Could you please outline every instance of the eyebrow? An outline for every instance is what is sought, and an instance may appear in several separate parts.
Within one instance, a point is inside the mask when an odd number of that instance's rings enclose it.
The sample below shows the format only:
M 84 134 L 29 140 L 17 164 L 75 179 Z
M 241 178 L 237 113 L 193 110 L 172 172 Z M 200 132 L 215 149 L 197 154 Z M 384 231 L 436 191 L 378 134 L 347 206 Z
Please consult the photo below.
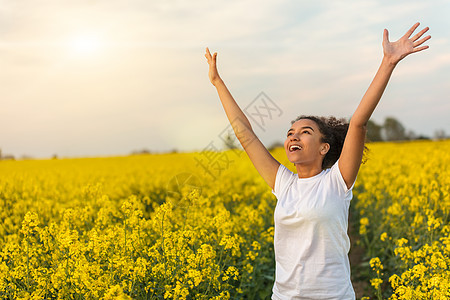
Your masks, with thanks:
M 313 131 L 314 133 L 314 129 L 312 127 L 308 126 L 304 126 L 299 129 L 309 129 Z M 294 131 L 294 128 L 290 128 L 287 132 L 288 134 L 290 131 Z

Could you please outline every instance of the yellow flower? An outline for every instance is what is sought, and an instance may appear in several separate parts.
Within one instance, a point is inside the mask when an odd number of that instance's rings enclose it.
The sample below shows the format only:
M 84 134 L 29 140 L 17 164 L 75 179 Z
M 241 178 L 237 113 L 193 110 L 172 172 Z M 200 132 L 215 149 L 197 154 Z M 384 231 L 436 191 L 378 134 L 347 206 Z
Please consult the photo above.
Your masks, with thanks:
M 405 244 L 408 243 L 408 240 L 404 238 L 400 238 L 402 239 L 397 240 L 397 244 L 400 248 L 401 247 Z
M 373 258 L 372 258 L 369 263 L 373 270 L 382 269 L 383 269 L 383 265 L 381 263 L 380 259 L 377 257 Z
M 123 290 L 120 285 L 115 285 L 108 289 L 103 299 L 106 300 L 131 300 L 132 298 L 124 293 Z
M 377 290 L 378 290 L 380 285 L 382 284 L 383 280 L 382 280 L 378 278 L 373 278 L 375 279 L 371 279 L 370 282 L 373 287 Z
M 27 212 L 22 223 L 22 227 L 21 232 L 26 236 L 30 234 L 35 231 L 38 226 L 39 226 L 39 222 L 37 213 L 33 212 Z
M 360 219 L 360 229 L 359 231 L 360 235 L 363 235 L 367 233 L 367 227 L 369 224 L 369 219 L 365 217 L 364 217 Z
M 202 281 L 203 280 L 203 276 L 200 270 L 194 270 L 190 269 L 192 270 L 188 270 L 188 276 L 193 280 L 193 284 L 194 286 L 198 286 Z
M 366 226 L 370 225 L 369 224 L 369 219 L 366 217 L 364 217 L 360 219 L 360 224 Z

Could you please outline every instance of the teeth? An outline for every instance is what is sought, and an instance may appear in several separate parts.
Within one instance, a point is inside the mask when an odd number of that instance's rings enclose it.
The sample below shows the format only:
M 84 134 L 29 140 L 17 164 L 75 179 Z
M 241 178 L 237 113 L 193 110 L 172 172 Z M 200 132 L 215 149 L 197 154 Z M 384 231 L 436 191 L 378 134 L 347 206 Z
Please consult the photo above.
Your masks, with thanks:
M 297 150 L 301 150 L 301 147 L 297 145 L 293 145 L 290 147 L 290 151 Z

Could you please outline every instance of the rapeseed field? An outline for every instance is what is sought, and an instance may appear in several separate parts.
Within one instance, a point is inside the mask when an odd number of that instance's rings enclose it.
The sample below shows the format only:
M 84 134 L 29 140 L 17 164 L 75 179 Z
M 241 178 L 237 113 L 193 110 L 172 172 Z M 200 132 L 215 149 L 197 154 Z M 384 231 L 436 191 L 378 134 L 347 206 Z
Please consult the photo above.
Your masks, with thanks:
M 355 198 L 353 204 L 359 215 L 361 241 L 365 248 L 372 272 L 370 282 L 376 291 L 376 299 L 450 299 L 450 227 L 449 223 L 450 201 L 450 140 L 437 142 L 421 141 L 402 143 L 383 143 L 370 145 L 367 163 L 362 166 L 355 189 Z
M 0 299 L 262 299 L 270 297 L 274 273 L 273 236 L 273 215 L 276 199 L 244 153 L 237 149 L 218 153 L 184 153 L 137 155 L 118 157 L 43 160 L 0 161 Z M 450 299 L 450 243 L 448 217 L 450 206 L 450 141 L 369 144 L 368 161 L 362 166 L 355 188 L 352 202 L 353 218 L 357 219 L 360 245 L 364 248 L 367 267 L 367 282 L 372 286 L 365 299 Z M 288 162 L 283 149 L 276 149 L 271 153 L 294 172 L 294 167 Z

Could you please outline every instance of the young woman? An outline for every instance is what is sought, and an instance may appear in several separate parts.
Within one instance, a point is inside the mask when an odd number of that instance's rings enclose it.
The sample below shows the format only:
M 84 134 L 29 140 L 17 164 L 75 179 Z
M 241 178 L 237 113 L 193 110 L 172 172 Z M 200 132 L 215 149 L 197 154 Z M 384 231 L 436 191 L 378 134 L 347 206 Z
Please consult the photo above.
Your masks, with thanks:
M 350 243 L 347 233 L 349 204 L 352 197 L 352 189 L 359 170 L 363 155 L 367 123 L 382 95 L 393 71 L 398 62 L 408 55 L 429 48 L 421 45 L 431 37 L 422 37 L 428 30 L 428 26 L 413 36 L 420 23 L 416 23 L 397 42 L 390 42 L 385 28 L 382 42 L 384 55 L 380 66 L 373 80 L 348 124 L 344 124 L 334 118 L 326 118 L 303 116 L 293 121 L 284 143 L 285 151 L 290 162 L 294 163 L 297 173 L 293 173 L 274 159 L 254 133 L 248 120 L 233 98 L 218 73 L 216 65 L 217 53 L 211 54 L 207 47 L 205 55 L 209 65 L 209 79 L 216 88 L 224 109 L 237 137 L 256 169 L 271 188 L 278 201 L 274 213 L 275 226 L 274 243 L 276 270 L 272 299 L 356 299 L 350 278 L 350 269 L 348 255 Z

